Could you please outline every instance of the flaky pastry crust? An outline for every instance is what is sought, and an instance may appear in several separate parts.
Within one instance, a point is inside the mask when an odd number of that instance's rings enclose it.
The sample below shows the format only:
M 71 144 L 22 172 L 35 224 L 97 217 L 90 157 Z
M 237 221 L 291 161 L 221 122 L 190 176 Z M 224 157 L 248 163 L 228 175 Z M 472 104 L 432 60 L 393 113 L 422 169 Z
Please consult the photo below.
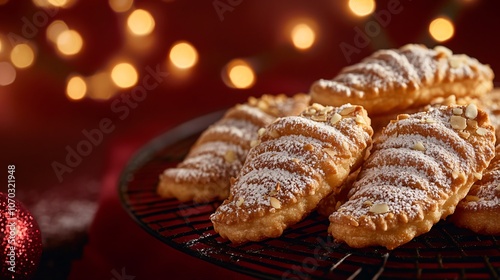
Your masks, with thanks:
M 260 143 L 252 148 L 238 178 L 232 183 L 230 195 L 211 217 L 216 232 L 236 243 L 261 240 L 280 236 L 285 228 L 298 222 L 309 213 L 315 209 L 319 201 L 337 189 L 352 171 L 359 167 L 367 149 L 371 144 L 372 129 L 365 110 L 360 106 L 354 106 L 347 104 L 337 108 L 313 104 L 299 116 L 280 118 L 264 129 L 260 131 Z
M 229 193 L 230 178 L 237 176 L 241 168 L 253 141 L 258 137 L 257 133 L 259 129 L 268 125 L 278 117 L 293 115 L 297 115 L 307 107 L 309 102 L 309 97 L 304 94 L 298 94 L 292 97 L 288 97 L 284 95 L 264 95 L 260 98 L 251 97 L 246 104 L 239 104 L 229 109 L 223 117 L 204 131 L 197 141 L 191 148 L 184 160 L 174 168 L 168 168 L 161 174 L 157 192 L 164 198 L 176 198 L 181 201 L 188 201 L 203 202 L 226 199 Z
M 463 54 L 455 55 L 447 48 L 440 46 L 430 49 L 422 45 L 409 44 L 398 49 L 387 49 L 377 51 L 359 63 L 343 68 L 339 74 L 331 80 L 321 79 L 312 84 L 310 91 L 312 101 L 326 105 L 339 106 L 345 103 L 358 104 L 363 106 L 368 112 L 370 117 L 390 112 L 398 112 L 410 107 L 417 107 L 429 104 L 434 98 L 456 95 L 458 99 L 465 96 L 476 97 L 483 95 L 492 89 L 494 73 L 489 66 L 481 64 L 475 59 Z
M 435 223 L 453 213 L 458 202 L 465 197 L 474 182 L 477 181 L 494 156 L 495 142 L 494 129 L 490 124 L 486 113 L 473 104 L 465 106 L 446 106 L 430 107 L 428 111 L 407 115 L 399 115 L 397 119 L 391 122 L 375 140 L 371 152 L 349 194 L 349 200 L 330 216 L 329 232 L 336 240 L 345 242 L 352 247 L 364 247 L 378 245 L 393 249 L 408 242 L 416 236 L 428 232 Z

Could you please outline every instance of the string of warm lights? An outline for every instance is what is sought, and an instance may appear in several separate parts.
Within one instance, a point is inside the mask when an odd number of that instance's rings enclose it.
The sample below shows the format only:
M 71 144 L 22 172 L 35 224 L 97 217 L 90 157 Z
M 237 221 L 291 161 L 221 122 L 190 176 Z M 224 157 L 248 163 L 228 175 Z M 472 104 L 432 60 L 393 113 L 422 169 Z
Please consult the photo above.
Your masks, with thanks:
M 109 60 L 109 64 L 101 70 L 87 77 L 77 73 L 69 73 L 66 84 L 66 95 L 69 100 L 80 100 L 86 98 L 101 100 L 109 99 L 121 90 L 130 88 L 137 84 L 139 78 L 139 74 L 131 59 L 125 54 L 130 53 L 130 47 L 125 44 L 124 50 Z M 156 21 L 152 14 L 144 9 L 134 9 L 134 0 L 108 0 L 109 5 L 119 18 L 123 19 L 123 31 L 133 39 L 141 38 L 142 46 L 154 33 Z M 15 82 L 18 71 L 28 68 L 34 64 L 37 57 L 37 47 L 33 42 L 26 40 L 13 46 L 9 45 L 2 34 L 0 34 L 0 54 L 8 52 L 8 61 L 0 61 L 0 86 L 7 86 Z M 79 32 L 69 26 L 62 20 L 54 19 L 46 26 L 45 37 L 62 59 L 69 59 L 81 53 L 85 46 L 85 40 Z M 221 74 L 222 81 L 229 87 L 239 89 L 249 89 L 257 82 L 255 67 L 247 59 L 235 58 L 227 63 L 222 69 Z M 173 44 L 168 52 L 167 59 L 169 65 L 180 72 L 187 73 L 199 62 L 199 54 L 195 46 L 187 41 L 178 41 Z M 289 37 L 292 45 L 299 51 L 307 51 L 316 43 L 317 31 L 314 25 L 307 21 L 295 22 L 290 30 Z M 437 42 L 443 42 L 452 38 L 454 34 L 454 26 L 451 19 L 440 16 L 430 22 L 428 30 L 430 36 Z M 347 6 L 354 16 L 364 18 L 374 13 L 376 8 L 376 2 L 372 0 L 347 0 Z M 68 8 L 75 4 L 77 0 L 32 0 L 34 6 L 42 8 L 47 7 Z M 9 0 L 0 0 L 0 5 L 6 4 Z

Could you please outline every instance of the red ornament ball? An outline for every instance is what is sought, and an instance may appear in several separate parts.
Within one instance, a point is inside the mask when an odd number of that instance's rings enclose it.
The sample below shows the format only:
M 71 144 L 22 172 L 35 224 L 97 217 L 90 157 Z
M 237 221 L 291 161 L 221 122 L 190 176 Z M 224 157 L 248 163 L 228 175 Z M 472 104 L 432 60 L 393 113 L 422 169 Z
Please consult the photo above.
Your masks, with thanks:
M 0 274 L 0 279 L 29 279 L 35 274 L 42 251 L 42 245 L 41 232 L 37 223 L 31 214 L 21 203 L 14 199 L 12 193 L 10 198 L 6 193 L 0 193 Z

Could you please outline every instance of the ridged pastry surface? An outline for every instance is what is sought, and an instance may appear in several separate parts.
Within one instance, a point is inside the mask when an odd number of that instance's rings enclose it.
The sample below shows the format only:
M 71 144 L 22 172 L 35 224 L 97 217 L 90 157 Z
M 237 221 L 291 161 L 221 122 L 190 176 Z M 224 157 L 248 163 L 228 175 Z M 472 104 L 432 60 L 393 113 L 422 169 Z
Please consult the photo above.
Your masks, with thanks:
M 409 241 L 414 237 L 430 230 L 433 224 L 453 213 L 457 204 L 466 195 L 473 183 L 479 179 L 493 157 L 495 140 L 494 131 L 485 113 L 472 104 L 467 106 L 444 106 L 430 107 L 428 111 L 407 115 L 399 115 L 397 119 L 391 122 L 374 141 L 373 148 L 349 194 L 349 200 L 330 216 L 329 232 L 339 241 L 343 241 L 354 247 L 364 247 L 374 245 L 380 245 L 392 249 Z

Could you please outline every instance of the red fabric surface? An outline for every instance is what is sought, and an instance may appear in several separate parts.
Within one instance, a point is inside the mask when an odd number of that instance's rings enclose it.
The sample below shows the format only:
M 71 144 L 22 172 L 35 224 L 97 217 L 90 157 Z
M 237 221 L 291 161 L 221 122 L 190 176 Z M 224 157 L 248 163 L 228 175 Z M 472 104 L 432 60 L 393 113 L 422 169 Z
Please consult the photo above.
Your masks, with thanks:
M 240 274 L 193 257 L 172 248 L 151 236 L 138 225 L 132 219 L 124 210 L 118 196 L 117 181 L 123 168 L 140 144 L 137 140 L 116 141 L 108 154 L 106 167 L 102 183 L 102 189 L 99 203 L 99 207 L 89 233 L 89 242 L 85 247 L 82 259 L 74 262 L 69 278 L 74 280 L 83 279 L 113 279 L 121 280 L 118 274 L 123 279 L 166 279 L 247 279 Z M 125 274 L 131 277 L 126 278 Z

